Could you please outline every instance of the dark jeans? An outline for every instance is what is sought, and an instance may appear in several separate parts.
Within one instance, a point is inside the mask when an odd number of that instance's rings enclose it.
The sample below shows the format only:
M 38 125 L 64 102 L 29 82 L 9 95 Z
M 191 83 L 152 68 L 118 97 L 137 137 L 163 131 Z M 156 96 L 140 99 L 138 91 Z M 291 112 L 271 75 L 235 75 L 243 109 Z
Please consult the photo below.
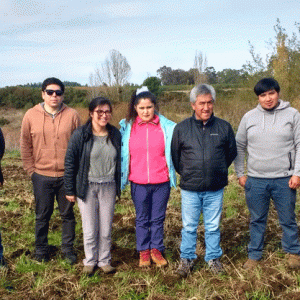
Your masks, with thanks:
M 48 250 L 48 237 L 49 223 L 54 207 L 54 199 L 56 198 L 62 220 L 62 253 L 70 252 L 73 248 L 73 244 L 75 236 L 75 217 L 73 211 L 73 205 L 75 204 L 70 202 L 65 198 L 64 181 L 63 177 L 49 177 L 34 173 L 32 178 L 35 200 L 36 221 L 35 230 L 35 236 L 36 254 L 45 254 Z
M 131 195 L 135 206 L 136 214 L 136 236 L 137 250 L 140 251 L 156 248 L 160 251 L 164 250 L 163 240 L 164 230 L 164 223 L 167 205 L 170 193 L 170 182 L 159 184 L 139 184 L 131 183 Z
M 269 209 L 270 199 L 273 199 L 281 227 L 283 231 L 282 240 L 282 246 L 285 252 L 295 254 L 300 254 L 300 246 L 298 238 L 298 228 L 295 217 L 296 190 L 290 189 L 288 185 L 290 177 L 270 179 L 266 178 L 260 178 L 248 177 L 245 187 L 246 200 L 251 217 L 250 224 L 250 242 L 248 248 L 248 257 L 255 260 L 261 260 L 264 240 L 264 237 Z
M 3 248 L 1 240 L 1 231 L 0 234 L 0 261 L 3 256 Z

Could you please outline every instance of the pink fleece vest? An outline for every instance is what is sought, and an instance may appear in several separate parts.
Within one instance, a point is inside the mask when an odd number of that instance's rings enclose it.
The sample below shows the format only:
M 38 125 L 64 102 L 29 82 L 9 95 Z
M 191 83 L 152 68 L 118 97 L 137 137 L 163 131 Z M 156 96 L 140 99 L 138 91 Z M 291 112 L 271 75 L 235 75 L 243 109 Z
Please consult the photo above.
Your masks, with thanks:
M 150 122 L 144 122 L 141 118 L 137 117 L 132 126 L 129 143 L 130 163 L 129 180 L 138 184 L 154 184 L 163 183 L 169 181 L 169 174 L 165 156 L 165 144 L 163 132 L 159 122 L 159 118 L 156 114 Z

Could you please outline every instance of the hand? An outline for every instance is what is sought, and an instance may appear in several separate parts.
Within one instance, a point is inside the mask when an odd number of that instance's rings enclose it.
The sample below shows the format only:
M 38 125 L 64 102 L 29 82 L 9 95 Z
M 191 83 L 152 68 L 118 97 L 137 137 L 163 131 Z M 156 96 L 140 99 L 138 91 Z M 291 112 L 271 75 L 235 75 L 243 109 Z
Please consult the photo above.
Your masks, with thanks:
M 244 188 L 247 180 L 247 176 L 243 176 L 239 178 L 238 179 L 240 186 Z
M 294 175 L 290 178 L 289 183 L 289 187 L 292 189 L 296 189 L 300 187 L 300 177 L 295 175 Z
M 67 195 L 66 194 L 66 199 L 70 202 L 76 202 L 76 196 L 74 195 L 71 196 Z

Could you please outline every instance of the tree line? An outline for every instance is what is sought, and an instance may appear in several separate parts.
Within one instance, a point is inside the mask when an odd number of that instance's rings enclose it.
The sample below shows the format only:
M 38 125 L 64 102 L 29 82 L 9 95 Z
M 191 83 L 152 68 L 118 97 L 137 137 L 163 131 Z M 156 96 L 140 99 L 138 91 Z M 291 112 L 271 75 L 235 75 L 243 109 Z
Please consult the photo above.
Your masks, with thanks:
M 1 88 L 0 91 L 0 106 L 10 107 L 19 109 L 22 108 L 28 109 L 41 102 L 41 84 L 32 84 L 37 86 L 33 87 L 29 84 L 25 86 L 16 86 Z M 80 105 L 87 105 L 87 99 L 88 91 L 85 89 L 77 89 L 71 86 L 66 85 L 64 97 L 64 102 L 73 106 Z
M 296 31 L 289 36 L 278 19 L 274 27 L 275 35 L 268 43 L 270 47 L 271 51 L 264 59 L 260 54 L 255 52 L 255 47 L 249 42 L 249 50 L 252 57 L 252 61 L 247 61 L 239 70 L 227 68 L 217 72 L 213 66 L 208 66 L 206 56 L 200 51 L 196 51 L 193 67 L 188 70 L 178 69 L 173 69 L 165 65 L 157 70 L 157 76 L 150 76 L 144 80 L 143 85 L 148 86 L 149 90 L 157 95 L 162 94 L 164 90 L 169 90 L 173 86 L 177 86 L 181 85 L 190 86 L 200 83 L 205 83 L 216 85 L 220 89 L 241 87 L 248 88 L 252 88 L 255 82 L 263 77 L 274 77 L 279 83 L 282 88 L 281 94 L 288 100 L 300 99 L 300 40 L 299 36 L 300 30 L 300 23 L 295 23 Z M 90 74 L 90 81 L 89 86 L 79 88 L 80 84 L 73 82 L 66 82 L 65 103 L 72 105 L 87 105 L 92 98 L 103 95 L 115 102 L 129 99 L 132 92 L 139 85 L 130 84 L 129 80 L 131 73 L 131 67 L 125 56 L 116 50 L 111 50 L 102 65 Z M 0 106 L 5 106 L 17 108 L 28 108 L 41 101 L 40 91 L 41 83 L 32 83 L 22 86 L 8 87 L 0 89 Z

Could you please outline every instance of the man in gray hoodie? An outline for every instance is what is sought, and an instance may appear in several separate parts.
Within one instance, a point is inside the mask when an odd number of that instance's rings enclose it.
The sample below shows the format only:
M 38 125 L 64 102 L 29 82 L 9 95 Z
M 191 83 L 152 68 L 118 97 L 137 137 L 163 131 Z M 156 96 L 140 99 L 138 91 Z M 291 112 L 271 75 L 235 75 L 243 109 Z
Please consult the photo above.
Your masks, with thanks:
M 264 78 L 258 82 L 254 88 L 254 92 L 258 97 L 258 103 L 257 107 L 246 113 L 241 120 L 236 137 L 238 155 L 235 160 L 235 168 L 239 183 L 245 190 L 246 201 L 251 216 L 250 225 L 250 242 L 248 246 L 248 259 L 244 265 L 244 269 L 252 269 L 257 266 L 262 256 L 264 237 L 269 209 L 270 199 L 273 199 L 283 233 L 282 238 L 282 247 L 288 255 L 287 263 L 292 268 L 300 268 L 300 245 L 298 237 L 298 229 L 295 217 L 296 190 L 300 185 L 300 115 L 298 111 L 279 98 L 280 87 L 277 81 L 272 78 Z M 247 152 L 247 175 L 245 175 L 244 160 Z

